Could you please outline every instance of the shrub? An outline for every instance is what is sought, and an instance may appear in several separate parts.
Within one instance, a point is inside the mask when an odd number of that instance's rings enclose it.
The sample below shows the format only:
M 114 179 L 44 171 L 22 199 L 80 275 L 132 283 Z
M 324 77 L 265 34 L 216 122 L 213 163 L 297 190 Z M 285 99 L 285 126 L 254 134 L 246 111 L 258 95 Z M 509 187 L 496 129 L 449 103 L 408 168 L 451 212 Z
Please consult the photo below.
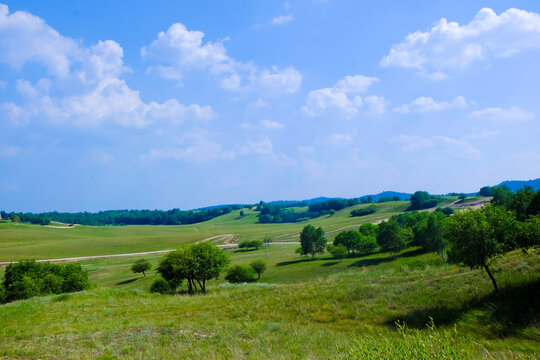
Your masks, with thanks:
M 232 265 L 227 271 L 225 278 L 228 282 L 233 283 L 242 283 L 253 282 L 257 280 L 257 276 L 254 269 L 252 267 L 243 265 Z
M 25 299 L 35 296 L 80 291 L 88 288 L 90 286 L 87 273 L 79 263 L 63 264 L 37 263 L 33 260 L 24 260 L 18 263 L 11 264 L 6 268 L 5 277 L 2 286 L 4 290 L 4 301 L 11 301 Z
M 244 249 L 248 250 L 249 248 L 253 248 L 256 250 L 264 244 L 262 241 L 258 240 L 244 240 L 238 244 L 238 246 L 240 249 Z
M 4 287 L 2 283 L 0 283 L 0 304 L 5 303 L 6 301 L 6 292 Z
M 345 246 L 341 245 L 333 245 L 331 244 L 327 246 L 327 250 L 331 253 L 333 257 L 341 262 L 343 258 L 345 258 L 348 254 L 348 250 Z
M 162 277 L 157 278 L 152 284 L 150 288 L 151 293 L 167 294 L 173 292 L 173 287 Z
M 454 213 L 454 209 L 449 207 L 446 207 L 442 208 L 438 208 L 434 211 L 436 212 L 440 212 L 448 216 L 452 215 Z
M 259 259 L 260 260 L 255 260 L 250 263 L 250 265 L 257 274 L 258 275 L 258 279 L 260 279 L 261 274 L 265 271 L 267 266 L 265 262 L 264 261 Z

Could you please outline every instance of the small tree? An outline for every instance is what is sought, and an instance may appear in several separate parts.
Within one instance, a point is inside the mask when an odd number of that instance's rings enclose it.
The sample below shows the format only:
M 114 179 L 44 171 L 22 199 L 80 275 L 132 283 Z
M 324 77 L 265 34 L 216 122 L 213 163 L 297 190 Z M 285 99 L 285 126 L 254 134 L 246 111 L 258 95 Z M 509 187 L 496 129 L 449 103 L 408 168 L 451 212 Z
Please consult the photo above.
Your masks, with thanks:
M 357 231 L 351 230 L 347 230 L 339 233 L 336 237 L 333 242 L 334 246 L 344 246 L 347 250 L 350 255 L 350 253 L 354 254 L 355 249 L 357 248 L 361 240 L 361 234 Z
M 149 261 L 145 259 L 138 259 L 131 267 L 131 269 L 133 273 L 143 273 L 143 277 L 145 277 L 145 272 L 151 269 L 151 265 Z
M 327 250 L 331 253 L 334 258 L 335 259 L 341 262 L 343 258 L 345 258 L 348 254 L 348 250 L 345 246 L 341 245 L 334 245 L 330 244 L 327 246 Z
M 324 230 L 320 227 L 316 229 L 313 225 L 306 225 L 303 229 L 300 235 L 301 253 L 305 255 L 310 254 L 314 260 L 317 254 L 322 254 L 326 246 L 327 241 L 324 235 Z
M 242 283 L 253 282 L 257 280 L 255 271 L 252 267 L 244 265 L 233 265 L 227 270 L 225 278 L 228 282 L 233 283 Z
M 251 262 L 250 265 L 257 274 L 258 276 L 258 280 L 260 279 L 261 275 L 266 269 L 267 265 L 266 264 L 263 260 L 258 259 Z
M 11 222 L 18 223 L 20 222 L 20 218 L 19 216 L 14 214 L 15 215 L 11 215 L 10 218 Z
M 242 209 L 240 212 L 240 217 L 244 217 L 245 215 L 244 211 Z
M 383 222 L 378 225 L 377 232 L 377 242 L 382 251 L 390 253 L 391 256 L 395 256 L 399 251 L 403 250 L 406 246 L 406 242 L 403 235 L 400 227 L 397 222 L 393 220 L 388 220 L 390 221 Z
M 467 211 L 455 214 L 447 224 L 445 234 L 451 246 L 448 252 L 448 259 L 450 262 L 459 263 L 472 268 L 483 268 L 489 277 L 493 285 L 496 293 L 498 290 L 498 286 L 489 266 L 491 260 L 505 252 L 505 246 L 498 241 L 494 231 L 487 219 L 485 211 L 480 210 L 474 211 Z

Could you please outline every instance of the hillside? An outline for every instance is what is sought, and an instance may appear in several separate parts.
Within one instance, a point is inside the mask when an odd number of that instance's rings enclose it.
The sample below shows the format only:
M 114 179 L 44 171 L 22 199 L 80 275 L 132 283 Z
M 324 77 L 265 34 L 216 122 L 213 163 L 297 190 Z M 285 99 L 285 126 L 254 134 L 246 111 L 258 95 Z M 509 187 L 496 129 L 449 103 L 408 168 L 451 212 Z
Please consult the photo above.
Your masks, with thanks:
M 498 186 L 507 186 L 514 192 L 526 186 L 528 186 L 532 187 L 535 191 L 539 189 L 540 189 L 540 178 L 537 179 L 524 181 L 520 180 L 512 180 L 504 181 L 497 185 Z

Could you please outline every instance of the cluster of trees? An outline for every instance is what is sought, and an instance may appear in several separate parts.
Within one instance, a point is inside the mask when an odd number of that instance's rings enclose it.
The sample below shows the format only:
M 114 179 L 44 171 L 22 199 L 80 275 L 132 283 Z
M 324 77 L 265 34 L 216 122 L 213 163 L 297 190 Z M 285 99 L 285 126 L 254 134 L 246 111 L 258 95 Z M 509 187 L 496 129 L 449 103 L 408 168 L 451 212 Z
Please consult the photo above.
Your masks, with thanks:
M 49 225 L 51 221 L 50 217 L 44 214 L 22 213 L 7 213 L 1 210 L 0 215 L 2 219 L 9 219 L 13 222 L 23 222 L 41 225 Z
M 0 285 L 0 303 L 30 298 L 30 297 L 80 291 L 89 288 L 88 274 L 78 263 L 62 264 L 54 264 L 46 262 L 42 263 L 38 263 L 34 260 L 24 260 L 17 263 L 13 263 L 7 266 L 5 272 L 3 281 Z
M 351 216 L 356 217 L 364 216 L 372 214 L 376 212 L 377 211 L 377 207 L 374 205 L 370 205 L 372 206 L 364 207 L 366 208 L 356 209 L 351 211 Z
M 283 205 L 279 205 L 267 204 L 262 202 L 257 205 L 257 210 L 260 210 L 259 219 L 259 223 L 292 223 L 306 220 L 330 214 L 348 207 L 358 204 L 358 199 L 333 199 L 325 201 L 319 202 L 309 205 L 307 211 L 296 212 L 290 207 L 299 206 L 306 203 L 299 203 Z
M 247 283 L 256 281 L 260 279 L 261 275 L 266 269 L 266 263 L 262 260 L 254 260 L 248 265 L 234 265 L 228 268 L 226 274 L 225 278 L 228 282 L 233 283 Z
M 22 222 L 28 222 L 36 224 L 47 225 L 52 221 L 56 221 L 69 224 L 76 224 L 96 226 L 105 225 L 171 225 L 190 224 L 202 222 L 229 213 L 233 210 L 243 208 L 239 205 L 232 205 L 221 207 L 198 210 L 183 211 L 178 209 L 174 209 L 165 211 L 161 210 L 112 210 L 93 213 L 86 212 L 72 213 L 49 212 L 37 214 L 27 213 L 11 213 L 1 212 L 2 218 L 11 218 L 14 216 L 18 216 Z
M 256 250 L 263 245 L 263 242 L 260 240 L 244 240 L 239 243 L 238 246 L 241 249 L 250 250 L 248 249 L 252 248 L 255 250 Z
M 434 207 L 440 202 L 440 196 L 431 195 L 425 191 L 417 191 L 411 196 L 410 200 L 411 206 L 410 204 L 409 210 L 420 210 L 429 208 Z
M 393 201 L 400 201 L 402 200 L 400 196 L 396 195 L 395 195 L 391 197 L 389 196 L 385 196 L 378 198 L 377 202 L 380 203 L 388 202 Z M 364 204 L 369 203 L 373 203 L 374 201 L 373 196 L 369 195 L 370 196 L 367 196 L 360 198 L 360 203 Z
M 198 291 L 206 293 L 206 282 L 211 279 L 218 278 L 221 272 L 229 263 L 229 259 L 224 251 L 209 243 L 200 243 L 168 253 L 160 262 L 156 271 L 162 276 L 152 284 L 151 291 L 158 293 L 174 293 L 185 279 L 187 282 L 187 290 L 189 294 L 193 294 Z

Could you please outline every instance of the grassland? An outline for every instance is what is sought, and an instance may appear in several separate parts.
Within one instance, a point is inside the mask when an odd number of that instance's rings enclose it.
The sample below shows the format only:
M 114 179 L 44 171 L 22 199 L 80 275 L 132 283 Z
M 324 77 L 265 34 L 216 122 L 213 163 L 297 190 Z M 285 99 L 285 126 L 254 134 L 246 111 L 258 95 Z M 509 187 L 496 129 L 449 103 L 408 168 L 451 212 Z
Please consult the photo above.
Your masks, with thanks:
M 103 258 L 83 262 L 93 285 L 92 289 L 79 293 L 29 299 L 0 306 L 0 358 L 143 359 L 203 358 L 274 359 L 308 358 L 411 359 L 445 358 L 450 359 L 537 359 L 540 355 L 540 250 L 533 250 L 526 254 L 519 250 L 497 259 L 492 266 L 503 291 L 493 295 L 490 282 L 483 272 L 446 264 L 437 255 L 410 248 L 393 258 L 383 254 L 347 258 L 338 263 L 326 254 L 313 261 L 295 255 L 296 245 L 269 246 L 268 269 L 257 284 L 231 285 L 220 279 L 211 281 L 207 295 L 152 295 L 148 290 L 156 276 L 152 270 L 145 277 L 131 273 L 130 266 L 138 257 Z M 139 226 L 60 229 L 24 225 L 0 224 L 0 255 L 5 248 L 11 258 L 28 257 L 28 251 L 38 257 L 93 255 L 112 250 L 118 253 L 157 250 L 219 234 L 234 233 L 245 239 L 260 238 L 266 231 L 273 240 L 293 240 L 305 224 L 256 224 L 255 212 L 247 210 L 243 219 L 235 212 L 195 226 Z M 355 226 L 364 222 L 374 222 L 403 210 L 407 202 L 379 203 L 381 211 L 359 219 L 348 217 L 350 209 L 308 222 L 326 229 L 330 239 L 337 233 L 332 230 Z M 254 251 L 227 250 L 233 264 L 247 264 L 255 259 L 266 259 L 265 248 Z M 15 254 L 16 240 L 24 244 L 28 235 L 33 235 L 25 250 Z M 162 255 L 143 256 L 156 266 Z
M 196 242 L 219 234 L 238 234 L 237 239 L 248 240 L 264 238 L 266 232 L 273 241 L 296 241 L 300 231 L 307 223 L 323 227 L 330 239 L 336 235 L 335 230 L 357 226 L 362 223 L 379 221 L 405 210 L 409 203 L 404 201 L 377 204 L 379 211 L 366 217 L 350 217 L 351 209 L 364 207 L 369 205 L 359 205 L 339 211 L 331 216 L 326 216 L 299 223 L 275 224 L 258 224 L 257 211 L 244 209 L 245 216 L 241 217 L 238 210 L 202 223 L 190 225 L 170 226 L 137 225 L 133 226 L 75 226 L 71 228 L 46 227 L 37 225 L 0 222 L 0 261 L 17 261 L 25 258 L 48 259 L 97 255 L 120 254 L 127 253 L 173 249 L 184 243 Z

